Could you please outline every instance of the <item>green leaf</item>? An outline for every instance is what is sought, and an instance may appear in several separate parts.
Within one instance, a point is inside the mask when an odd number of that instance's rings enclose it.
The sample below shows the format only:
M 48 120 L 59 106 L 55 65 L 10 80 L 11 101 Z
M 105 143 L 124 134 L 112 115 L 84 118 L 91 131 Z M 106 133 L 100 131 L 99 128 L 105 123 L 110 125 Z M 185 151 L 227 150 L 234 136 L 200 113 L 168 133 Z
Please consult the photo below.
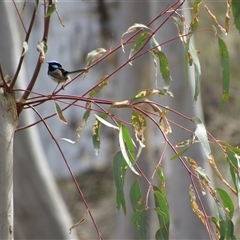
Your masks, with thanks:
M 199 60 L 198 55 L 195 49 L 191 43 L 192 42 L 190 42 L 189 47 L 189 53 L 191 56 L 193 62 L 195 75 L 195 89 L 194 98 L 194 102 L 196 102 L 199 95 L 200 89 L 200 83 L 201 69 Z M 190 38 L 189 40 L 190 41 Z
M 100 129 L 101 121 L 99 121 L 96 117 L 96 120 L 92 127 L 92 136 L 93 144 L 96 156 L 97 155 L 98 155 L 100 148 Z M 101 113 L 100 118 L 104 119 L 107 118 L 108 115 L 106 114 L 102 114 Z
M 229 240 L 236 239 L 235 235 L 234 234 L 234 226 L 232 222 L 229 218 L 226 217 L 225 209 L 222 208 L 217 200 L 215 200 L 216 211 L 217 213 L 218 218 L 212 218 L 212 219 L 216 226 L 220 236 L 219 239 L 225 240 L 225 239 Z
M 170 158 L 170 160 L 174 160 L 180 157 L 180 156 L 184 156 L 182 155 L 187 151 L 190 146 L 189 146 L 185 148 L 179 152 L 177 152 L 179 153 Z
M 108 84 L 108 76 L 103 76 L 105 77 L 101 77 L 103 78 L 101 79 L 99 84 L 89 92 L 89 97 L 92 98 L 98 94 L 102 89 L 102 88 Z
M 158 58 L 160 67 L 160 71 L 162 75 L 162 77 L 164 81 L 164 89 L 168 90 L 170 83 L 172 80 L 168 66 L 169 66 L 168 60 L 164 53 L 157 48 L 154 48 L 152 51 L 154 55 L 156 55 Z M 152 46 L 150 47 L 154 47 L 156 46 Z
M 140 235 L 140 239 L 147 240 L 147 226 L 148 228 L 147 219 L 147 210 L 142 210 L 144 211 L 136 212 L 135 212 L 131 220 L 131 222 L 139 231 Z
M 144 31 L 152 32 L 152 30 L 150 28 L 143 24 L 139 23 L 136 23 L 134 24 L 128 28 L 129 29 L 125 32 L 123 34 L 121 38 L 121 41 L 122 51 L 125 52 L 124 47 L 124 36 L 129 33 L 141 30 L 146 30 Z
M 220 188 L 217 188 L 215 189 L 219 194 L 223 203 L 225 209 L 228 213 L 229 220 L 230 219 L 232 219 L 234 211 L 234 206 L 232 201 L 230 197 L 225 190 L 224 190 Z
M 83 129 L 86 125 L 88 122 L 92 111 L 89 109 L 87 109 L 83 115 L 82 123 L 77 129 L 77 131 L 79 131 Z
M 65 118 L 59 105 L 55 102 L 54 101 L 55 105 L 56 112 L 58 116 L 58 117 L 63 123 L 67 124 L 67 120 Z
M 239 172 L 240 166 L 240 161 L 239 157 L 235 152 L 228 150 L 227 151 L 227 155 L 230 162 L 229 165 L 231 176 L 237 192 L 238 200 L 238 206 L 240 209 L 240 176 Z
M 198 26 L 199 20 L 198 21 L 199 11 L 199 6 L 202 1 L 203 0 L 195 0 L 193 7 L 194 14 L 194 18 L 190 25 L 190 31 L 192 32 L 196 31 L 196 30 Z
M 190 65 L 192 65 L 192 61 L 191 57 L 189 53 L 189 49 L 190 39 L 187 39 L 185 44 L 184 45 L 184 66 L 186 78 L 186 82 L 189 88 L 190 84 L 189 83 L 189 69 L 188 65 L 192 66 Z
M 158 218 L 159 222 L 159 228 L 156 234 L 156 239 L 169 239 L 169 229 L 170 223 L 169 208 L 167 200 L 165 196 L 165 191 L 164 193 L 159 189 L 155 186 L 153 186 L 154 194 L 155 206 L 156 206 L 155 210 L 157 213 Z
M 191 43 L 191 38 L 188 38 L 185 45 L 184 44 L 185 50 L 185 52 L 184 57 L 185 55 L 184 63 L 185 67 L 186 81 L 189 87 L 189 82 L 188 63 L 190 66 L 194 65 L 195 79 L 195 86 L 194 101 L 194 105 L 199 95 L 200 89 L 200 84 L 201 68 L 199 60 L 197 53 L 195 49 Z
M 141 239 L 147 239 L 147 225 L 147 211 L 142 195 L 140 188 L 139 181 L 137 178 L 132 185 L 130 191 L 130 198 L 131 202 L 134 212 L 131 222 L 138 230 L 140 234 Z
M 53 12 L 57 9 L 57 6 L 55 2 L 53 1 L 51 5 L 48 9 L 47 13 L 44 17 L 46 18 L 51 16 Z
M 130 59 L 138 52 L 143 45 L 146 39 L 148 38 L 149 34 L 148 32 L 143 32 L 137 39 L 135 42 L 135 43 L 131 49 L 130 51 L 129 58 Z M 132 61 L 130 61 L 129 64 L 132 65 Z
M 219 52 L 221 60 L 222 74 L 222 89 L 223 87 L 222 100 L 221 108 L 222 110 L 225 106 L 229 96 L 230 78 L 230 74 L 229 57 L 228 50 L 226 45 L 224 41 L 219 37 L 218 38 Z
M 162 168 L 159 166 L 157 166 L 157 171 L 159 182 L 160 190 L 163 195 L 166 196 L 165 181 L 165 177 L 164 177 Z
M 150 40 L 150 46 L 152 50 L 152 51 L 156 56 L 157 54 L 157 53 L 161 51 L 161 46 L 160 45 L 155 38 L 155 36 L 153 35 Z
M 126 161 L 125 161 L 121 152 L 117 152 L 113 159 L 113 174 L 115 182 L 117 192 L 116 193 L 116 197 L 117 209 L 119 210 L 121 206 L 125 215 L 126 215 L 126 206 L 124 192 L 124 181 L 127 168 L 127 166 Z
M 124 125 L 120 123 L 119 126 L 119 141 L 120 149 L 125 160 L 129 167 L 135 174 L 139 175 L 139 174 L 135 169 L 133 165 L 135 162 L 135 151 L 133 141 L 130 134 L 128 130 Z
M 98 48 L 94 50 L 93 50 L 87 54 L 86 61 L 86 67 L 90 66 L 91 65 L 99 59 L 103 54 L 107 52 L 107 50 L 103 48 Z
M 232 0 L 232 11 L 234 19 L 234 21 L 235 25 L 239 32 L 240 34 L 240 7 L 239 0 Z
M 201 118 L 195 117 L 194 116 L 193 120 L 196 125 L 196 128 L 194 133 L 197 137 L 201 144 L 208 159 L 211 157 L 211 152 L 210 145 L 208 139 L 207 132 L 204 125 L 200 119 Z

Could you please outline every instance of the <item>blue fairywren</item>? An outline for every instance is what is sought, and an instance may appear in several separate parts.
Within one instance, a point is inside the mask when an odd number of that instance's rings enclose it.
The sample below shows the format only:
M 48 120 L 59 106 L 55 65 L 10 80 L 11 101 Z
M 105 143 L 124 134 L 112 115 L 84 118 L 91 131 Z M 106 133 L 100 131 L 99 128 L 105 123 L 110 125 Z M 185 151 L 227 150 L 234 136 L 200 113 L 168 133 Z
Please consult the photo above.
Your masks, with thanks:
M 86 71 L 85 69 L 81 69 L 73 71 L 67 71 L 63 69 L 61 64 L 54 60 L 46 62 L 50 65 L 48 65 L 48 71 L 47 73 L 53 81 L 59 84 L 59 83 L 63 83 L 68 80 L 70 79 L 69 73 L 70 74 L 77 73 L 79 72 Z

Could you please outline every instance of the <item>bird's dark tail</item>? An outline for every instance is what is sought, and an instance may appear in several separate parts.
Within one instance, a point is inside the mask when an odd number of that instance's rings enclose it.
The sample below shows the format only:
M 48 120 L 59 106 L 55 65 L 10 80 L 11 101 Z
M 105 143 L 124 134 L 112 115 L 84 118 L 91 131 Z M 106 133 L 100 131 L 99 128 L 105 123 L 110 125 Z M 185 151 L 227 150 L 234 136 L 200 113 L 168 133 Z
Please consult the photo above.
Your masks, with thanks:
M 81 72 L 86 72 L 88 70 L 84 69 L 80 69 L 78 70 L 73 71 L 69 71 L 66 73 L 71 74 Z

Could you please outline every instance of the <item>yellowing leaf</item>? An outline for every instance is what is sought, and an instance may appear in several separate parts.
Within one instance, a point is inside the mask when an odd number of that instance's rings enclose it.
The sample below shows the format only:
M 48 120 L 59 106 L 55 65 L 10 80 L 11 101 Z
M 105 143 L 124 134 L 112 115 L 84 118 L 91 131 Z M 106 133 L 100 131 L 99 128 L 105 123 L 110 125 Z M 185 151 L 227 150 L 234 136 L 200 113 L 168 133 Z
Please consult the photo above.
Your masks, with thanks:
M 144 143 L 145 139 L 143 134 L 146 128 L 146 121 L 143 115 L 140 113 L 136 111 L 134 111 L 132 112 L 132 116 L 131 118 L 132 124 L 135 134 L 137 140 L 142 147 L 145 147 Z
M 62 111 L 59 105 L 55 102 L 55 106 L 56 112 L 59 118 L 63 123 L 67 124 L 67 122 L 64 116 L 63 115 Z
M 190 201 L 193 212 L 197 215 L 204 225 L 206 226 L 207 222 L 206 221 L 206 216 L 205 218 L 204 214 L 199 208 L 196 202 L 196 198 L 194 190 L 191 184 L 189 188 Z
M 88 215 L 88 211 L 87 211 L 83 218 L 78 222 L 70 227 L 69 230 L 69 234 L 71 234 L 71 232 L 74 228 L 78 226 L 84 222 L 86 221 L 84 220 L 86 220 Z
M 89 97 L 91 98 L 97 95 L 102 89 L 102 88 L 108 84 L 108 76 L 104 76 L 100 81 L 100 83 L 93 89 L 89 92 Z
M 212 169 L 217 176 L 236 196 L 237 194 L 237 193 L 235 189 L 230 186 L 230 185 L 224 178 L 218 169 L 217 165 L 216 164 L 212 155 L 211 156 L 208 160 L 209 160 L 209 163 Z
M 87 54 L 86 61 L 86 67 L 90 66 L 91 65 L 99 59 L 103 54 L 107 52 L 107 50 L 103 48 L 98 48 L 94 50 L 93 50 Z

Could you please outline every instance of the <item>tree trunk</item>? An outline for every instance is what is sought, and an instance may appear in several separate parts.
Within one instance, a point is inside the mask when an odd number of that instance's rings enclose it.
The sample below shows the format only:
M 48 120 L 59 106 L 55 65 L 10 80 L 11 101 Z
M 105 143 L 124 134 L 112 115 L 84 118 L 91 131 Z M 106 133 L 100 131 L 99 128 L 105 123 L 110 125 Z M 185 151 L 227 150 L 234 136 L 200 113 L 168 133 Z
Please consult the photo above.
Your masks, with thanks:
M 0 210 L 0 239 L 13 239 L 13 138 L 15 129 L 17 125 L 18 119 L 15 102 L 13 96 L 7 93 L 5 93 L 3 88 L 0 88 L 0 150 Z

